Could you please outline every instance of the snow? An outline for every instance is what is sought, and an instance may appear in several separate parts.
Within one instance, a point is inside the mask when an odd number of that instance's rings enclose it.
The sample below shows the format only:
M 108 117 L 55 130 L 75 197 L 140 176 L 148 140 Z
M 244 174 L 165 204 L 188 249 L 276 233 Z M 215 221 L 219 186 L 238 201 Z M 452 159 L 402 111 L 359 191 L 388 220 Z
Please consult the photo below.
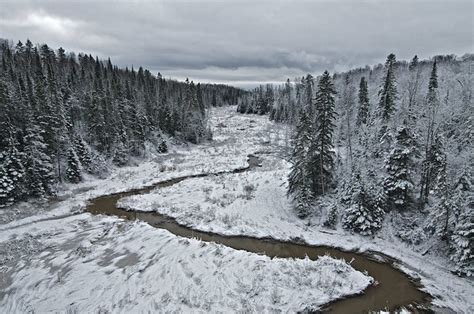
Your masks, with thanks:
M 248 311 L 253 312 L 287 311 L 292 312 L 306 308 L 314 309 L 332 300 L 360 292 L 371 283 L 372 278 L 357 271 L 343 261 L 324 256 L 315 261 L 274 258 L 236 250 L 217 244 L 178 237 L 165 230 L 153 228 L 145 223 L 125 221 L 117 217 L 95 216 L 82 211 L 88 200 L 100 195 L 122 191 L 185 175 L 228 170 L 246 166 L 247 155 L 259 151 L 263 154 L 272 141 L 283 142 L 285 138 L 277 138 L 283 131 L 263 117 L 243 116 L 233 114 L 234 108 L 220 108 L 216 109 L 211 122 L 214 126 L 214 141 L 203 145 L 171 146 L 168 154 L 154 156 L 136 166 L 113 169 L 111 175 L 105 179 L 88 178 L 80 184 L 65 185 L 59 194 L 59 200 L 49 203 L 26 202 L 0 210 L 0 312 L 145 312 L 149 311 L 210 312 Z M 248 181 L 244 178 L 251 172 L 244 174 L 223 175 L 221 181 L 240 177 L 243 181 L 235 181 L 241 195 L 223 187 L 212 192 L 209 197 L 217 197 L 222 193 L 229 193 L 226 203 L 235 198 L 242 206 L 247 202 L 264 201 L 254 196 L 261 183 Z M 222 217 L 222 223 L 228 225 L 252 214 L 246 213 L 239 217 Z M 176 205 L 181 208 L 193 202 L 183 196 Z M 180 195 L 197 193 L 192 189 Z M 252 233 L 253 228 L 249 225 L 245 232 Z M 286 203 L 281 203 L 279 209 L 285 210 Z M 278 180 L 282 185 L 285 181 L 283 176 Z M 272 204 L 272 196 L 265 199 Z
M 249 311 L 256 312 L 280 310 L 293 312 L 308 307 L 315 308 L 335 298 L 363 290 L 370 282 L 370 278 L 356 271 L 345 262 L 326 257 L 313 261 L 306 259 L 296 260 L 273 258 L 231 249 L 222 245 L 177 237 L 162 229 L 156 229 L 142 222 L 127 222 L 107 217 L 94 217 L 88 214 L 63 219 L 60 227 L 53 220 L 36 223 L 35 228 L 21 227 L 16 237 L 25 232 L 30 245 L 25 245 L 25 241 L 9 247 L 6 243 L 15 243 L 18 239 L 1 235 L 3 255 L 24 254 L 16 265 L 3 262 L 2 271 L 11 284 L 2 283 L 1 293 L 6 295 L 0 305 L 1 311 L 5 313 L 34 311 L 39 312 L 101 312 L 194 311 L 210 312 Z M 37 248 L 31 256 L 26 252 L 15 252 L 20 244 L 26 249 Z
M 461 278 L 451 273 L 453 267 L 447 259 L 437 254 L 436 250 L 423 256 L 423 247 L 411 246 L 403 242 L 396 236 L 392 226 L 388 221 L 392 219 L 391 214 L 387 215 L 382 229 L 373 237 L 366 237 L 351 233 L 340 228 L 335 230 L 322 228 L 324 217 L 313 217 L 307 220 L 301 220 L 296 217 L 286 196 L 286 184 L 290 164 L 280 157 L 275 146 L 284 145 L 286 131 L 281 125 L 273 126 L 266 121 L 267 117 L 251 116 L 251 118 L 259 121 L 260 129 L 256 132 L 250 129 L 245 135 L 254 150 L 262 159 L 262 167 L 249 172 L 189 179 L 172 186 L 155 190 L 148 194 L 129 197 L 121 200 L 120 204 L 125 208 L 146 211 L 156 211 L 174 217 L 180 223 L 200 230 L 229 235 L 248 235 L 256 237 L 271 237 L 276 239 L 289 240 L 297 238 L 314 245 L 327 245 L 355 251 L 378 251 L 399 259 L 401 263 L 399 267 L 414 277 L 420 279 L 426 291 L 435 297 L 433 304 L 440 307 L 447 307 L 457 312 L 474 312 L 474 285 L 472 279 Z M 248 154 L 248 145 L 244 142 L 235 142 L 242 145 L 239 150 Z M 271 146 L 267 141 L 261 140 L 258 146 L 258 137 L 266 133 L 265 138 L 271 137 Z M 248 121 L 248 117 L 234 116 L 231 121 Z

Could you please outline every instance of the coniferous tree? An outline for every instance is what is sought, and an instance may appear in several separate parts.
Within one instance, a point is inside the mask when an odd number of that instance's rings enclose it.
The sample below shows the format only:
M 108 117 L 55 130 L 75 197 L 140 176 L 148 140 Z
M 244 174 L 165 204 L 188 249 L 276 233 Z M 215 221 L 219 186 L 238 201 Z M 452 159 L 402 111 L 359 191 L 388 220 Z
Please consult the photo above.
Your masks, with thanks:
M 81 168 L 81 166 L 79 160 L 73 147 L 69 148 L 67 164 L 66 176 L 69 182 L 73 183 L 77 183 L 81 181 L 82 181 Z
M 474 276 L 474 194 L 472 188 L 471 170 L 468 168 L 462 174 L 455 186 L 452 195 L 452 209 L 457 215 L 455 226 L 453 231 L 450 235 L 449 242 L 451 251 L 450 256 L 451 260 L 455 262 L 458 273 L 464 274 L 468 276 Z
M 362 180 L 360 172 L 356 170 L 351 181 L 351 200 L 349 208 L 346 211 L 344 215 L 343 224 L 344 228 L 353 230 L 363 235 L 371 235 L 382 227 L 382 222 L 384 214 L 382 201 L 384 199 L 375 193 L 377 187 L 368 185 Z
M 396 141 L 395 146 L 390 153 L 386 162 L 387 176 L 384 182 L 384 188 L 387 195 L 388 205 L 390 209 L 397 209 L 399 210 L 406 209 L 412 204 L 412 195 L 414 186 L 412 177 L 413 159 L 414 143 L 412 135 L 409 129 L 405 124 L 397 129 Z
M 328 71 L 325 71 L 318 82 L 318 88 L 315 100 L 316 120 L 315 135 L 310 147 L 310 154 L 309 161 L 311 169 L 312 191 L 315 196 L 324 194 L 328 191 L 332 184 L 334 163 L 334 158 L 333 143 L 332 139 L 335 126 L 334 122 L 336 114 L 335 109 L 335 101 L 334 96 L 336 93 Z
M 313 131 L 311 122 L 306 111 L 302 111 L 292 143 L 293 148 L 291 158 L 292 165 L 288 180 L 288 195 L 292 198 L 297 215 L 302 218 L 307 216 L 310 212 L 311 204 L 313 199 L 311 179 L 309 175 L 310 171 L 309 166 L 309 148 L 313 139 Z
M 411 124 L 415 123 L 417 116 L 416 111 L 419 109 L 417 105 L 417 100 L 419 85 L 421 74 L 421 70 L 419 62 L 417 55 L 415 55 L 409 64 L 409 68 L 410 78 L 408 82 L 408 117 Z
M 394 54 L 390 54 L 387 58 L 385 65 L 385 76 L 382 88 L 379 93 L 380 98 L 379 103 L 379 108 L 380 106 L 382 120 L 386 122 L 390 119 L 392 115 L 395 110 L 395 104 L 397 97 L 397 93 L 395 73 L 395 68 L 396 58 Z
M 358 100 L 359 104 L 357 116 L 356 125 L 359 126 L 367 123 L 369 114 L 369 109 L 370 105 L 369 103 L 368 86 L 365 77 L 362 77 L 360 81 L 359 87 Z
M 428 200 L 429 193 L 432 185 L 433 173 L 436 161 L 437 148 L 439 148 L 439 145 L 432 145 L 435 137 L 435 123 L 436 113 L 439 103 L 437 95 L 438 82 L 436 60 L 434 60 L 428 87 L 428 92 L 426 100 L 428 109 L 427 120 L 427 125 L 425 157 L 422 164 L 422 176 L 420 182 L 420 205 L 423 206 Z
M 41 198 L 46 198 L 54 193 L 54 176 L 52 163 L 48 153 L 47 146 L 43 138 L 41 129 L 35 124 L 34 120 L 30 118 L 30 124 L 26 130 L 25 143 L 25 161 L 26 183 L 28 187 L 28 191 L 31 196 Z

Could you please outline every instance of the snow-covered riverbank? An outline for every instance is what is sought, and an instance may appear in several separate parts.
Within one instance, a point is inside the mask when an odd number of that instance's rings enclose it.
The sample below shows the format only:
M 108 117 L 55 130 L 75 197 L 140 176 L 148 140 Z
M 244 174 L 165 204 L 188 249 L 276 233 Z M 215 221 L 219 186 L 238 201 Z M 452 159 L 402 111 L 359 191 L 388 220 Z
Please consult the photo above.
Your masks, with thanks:
M 261 150 L 278 134 L 275 126 L 263 117 L 239 116 L 233 113 L 234 108 L 217 108 L 212 120 L 215 135 L 214 142 L 200 146 L 174 147 L 169 154 L 156 157 L 135 167 L 116 169 L 109 178 L 102 180 L 91 180 L 67 187 L 60 195 L 63 200 L 50 204 L 23 203 L 0 211 L 0 311 L 5 312 L 93 312 L 102 310 L 113 312 L 178 311 L 182 312 L 197 311 L 237 311 L 266 312 L 274 310 L 291 311 L 317 307 L 335 299 L 362 291 L 371 282 L 371 278 L 355 270 L 344 262 L 327 257 L 313 261 L 309 260 L 271 259 L 265 256 L 234 250 L 221 245 L 176 237 L 165 230 L 155 229 L 142 222 L 130 222 L 114 217 L 94 216 L 81 212 L 88 199 L 101 195 L 125 190 L 184 175 L 229 170 L 245 166 L 248 154 Z M 176 207 L 183 207 L 187 204 L 184 198 Z M 246 187 L 246 193 L 254 193 L 253 188 Z
M 260 152 L 263 162 L 261 168 L 249 172 L 211 177 L 189 179 L 172 186 L 158 189 L 149 194 L 129 197 L 121 200 L 120 205 L 126 208 L 145 211 L 157 211 L 175 218 L 180 223 L 200 230 L 229 235 L 248 235 L 256 237 L 269 237 L 285 240 L 300 239 L 310 244 L 334 246 L 349 250 L 366 251 L 370 250 L 382 252 L 398 259 L 403 263 L 400 267 L 415 278 L 420 278 L 427 291 L 435 297 L 433 304 L 442 307 L 447 307 L 458 312 L 474 312 L 474 301 L 472 297 L 474 286 L 472 280 L 458 277 L 450 272 L 450 263 L 437 255 L 435 250 L 433 254 L 423 255 L 420 247 L 410 247 L 396 236 L 389 222 L 391 217 L 387 215 L 385 227 L 373 237 L 365 237 L 347 232 L 339 227 L 335 230 L 318 227 L 323 223 L 316 218 L 301 220 L 295 216 L 286 197 L 286 180 L 289 168 L 289 164 L 277 155 L 274 145 L 280 145 L 286 140 L 285 131 L 269 123 L 266 117 L 232 115 L 223 122 L 234 128 L 239 125 L 245 125 L 251 121 L 257 121 L 258 128 L 239 135 L 249 141 L 234 141 L 234 148 L 243 153 Z M 209 158 L 210 164 L 214 160 Z

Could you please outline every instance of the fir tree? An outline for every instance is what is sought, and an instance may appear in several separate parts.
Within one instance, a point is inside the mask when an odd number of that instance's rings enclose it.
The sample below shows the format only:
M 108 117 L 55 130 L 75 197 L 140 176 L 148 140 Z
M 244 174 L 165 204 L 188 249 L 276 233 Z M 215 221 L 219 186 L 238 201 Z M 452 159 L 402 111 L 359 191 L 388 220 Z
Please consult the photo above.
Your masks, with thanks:
M 83 169 L 84 170 L 90 173 L 91 173 L 91 167 L 92 163 L 91 154 L 86 142 L 84 141 L 82 137 L 78 136 L 77 136 L 74 141 L 74 149 Z
M 28 191 L 31 196 L 41 198 L 45 198 L 54 193 L 54 187 L 53 189 L 54 179 L 53 167 L 52 164 L 51 159 L 48 154 L 47 146 L 43 138 L 41 129 L 35 124 L 34 120 L 30 118 L 30 123 L 26 131 L 27 133 L 25 137 L 25 162 L 26 184 L 28 187 Z
M 411 124 L 416 123 L 417 115 L 416 110 L 418 110 L 416 102 L 418 93 L 421 71 L 417 55 L 415 55 L 411 61 L 409 65 L 409 70 L 410 76 L 408 88 L 408 117 Z
M 129 158 L 129 152 L 125 146 L 120 140 L 116 145 L 114 151 L 112 160 L 115 165 L 120 166 L 124 166 L 124 165 L 128 164 Z
M 414 143 L 412 135 L 409 129 L 405 124 L 397 129 L 395 148 L 393 148 L 386 162 L 387 176 L 384 182 L 384 188 L 387 195 L 388 204 L 390 209 L 405 209 L 409 207 L 412 202 L 413 182 L 412 176 L 413 160 Z
M 308 162 L 309 158 L 309 153 L 308 149 L 312 141 L 312 135 L 313 131 L 310 119 L 305 111 L 303 111 L 300 116 L 300 120 L 297 126 L 292 145 L 293 147 L 292 154 L 290 159 L 292 164 L 290 173 L 288 179 L 288 195 L 292 198 L 297 215 L 302 218 L 307 216 L 310 212 L 311 205 L 313 197 L 311 187 L 311 183 L 309 175 L 309 166 Z
M 312 140 L 310 147 L 310 155 L 309 159 L 310 167 L 310 172 L 312 183 L 312 191 L 315 196 L 325 194 L 332 185 L 334 161 L 334 155 L 332 138 L 335 126 L 334 122 L 336 114 L 335 109 L 335 101 L 334 96 L 336 92 L 333 85 L 328 71 L 325 71 L 320 79 L 318 83 L 318 89 L 315 100 L 316 118 L 316 124 L 314 140 Z
M 82 179 L 81 170 L 81 165 L 79 160 L 73 147 L 72 146 L 69 150 L 68 155 L 66 175 L 68 181 L 72 183 L 78 183 L 83 180 Z
M 454 229 L 450 236 L 449 242 L 451 250 L 450 258 L 455 262 L 458 273 L 470 276 L 474 276 L 474 194 L 472 188 L 473 185 L 472 180 L 471 171 L 468 167 L 464 172 L 455 186 L 452 197 L 452 209 L 457 215 L 457 217 Z
M 356 125 L 359 126 L 367 123 L 369 114 L 369 109 L 370 105 L 369 102 L 368 89 L 367 82 L 364 76 L 360 79 L 358 98 L 359 102 L 359 106 L 357 116 Z
M 435 120 L 437 108 L 439 104 L 437 94 L 438 82 L 436 61 L 434 61 L 428 87 L 428 92 L 426 100 L 428 109 L 427 120 L 427 128 L 425 157 L 422 163 L 422 176 L 420 182 L 420 196 L 419 200 L 422 207 L 428 200 L 429 193 L 432 185 L 434 176 L 433 172 L 436 172 L 436 165 L 441 144 L 439 143 L 433 143 L 436 136 L 435 133 Z
M 382 87 L 379 93 L 380 98 L 379 103 L 379 108 L 380 106 L 382 120 L 386 122 L 390 119 L 392 115 L 395 110 L 395 102 L 397 98 L 397 92 L 395 74 L 395 68 L 396 58 L 394 54 L 390 54 L 387 58 L 385 65 L 386 70 L 385 77 Z
M 353 230 L 364 235 L 371 235 L 382 227 L 384 212 L 382 208 L 381 198 L 373 192 L 376 191 L 376 187 L 372 186 L 367 186 L 363 181 L 359 172 L 355 171 L 351 181 L 352 192 L 350 206 L 345 213 L 343 221 L 343 227 L 349 229 Z

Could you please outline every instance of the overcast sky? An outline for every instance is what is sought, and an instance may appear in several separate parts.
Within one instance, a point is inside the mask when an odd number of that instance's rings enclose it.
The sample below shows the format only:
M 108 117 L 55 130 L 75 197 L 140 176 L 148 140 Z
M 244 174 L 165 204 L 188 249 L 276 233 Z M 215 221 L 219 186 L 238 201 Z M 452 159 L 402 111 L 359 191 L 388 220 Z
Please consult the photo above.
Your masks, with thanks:
M 35 43 L 46 43 L 55 49 L 61 46 L 69 51 L 90 53 L 103 58 L 111 57 L 112 61 L 120 66 L 143 66 L 155 74 L 159 71 L 166 77 L 181 79 L 187 77 L 200 82 L 224 82 L 234 85 L 246 86 L 261 82 L 278 82 L 308 73 L 318 74 L 324 70 L 341 71 L 354 67 L 383 62 L 388 53 L 394 52 L 399 59 L 410 59 L 415 53 L 424 59 L 437 54 L 454 53 L 458 55 L 474 52 L 473 0 L 385 1 L 368 0 L 364 1 L 347 0 L 319 1 L 133 1 L 44 1 L 0 0 L 0 37 L 24 41 L 27 37 Z

